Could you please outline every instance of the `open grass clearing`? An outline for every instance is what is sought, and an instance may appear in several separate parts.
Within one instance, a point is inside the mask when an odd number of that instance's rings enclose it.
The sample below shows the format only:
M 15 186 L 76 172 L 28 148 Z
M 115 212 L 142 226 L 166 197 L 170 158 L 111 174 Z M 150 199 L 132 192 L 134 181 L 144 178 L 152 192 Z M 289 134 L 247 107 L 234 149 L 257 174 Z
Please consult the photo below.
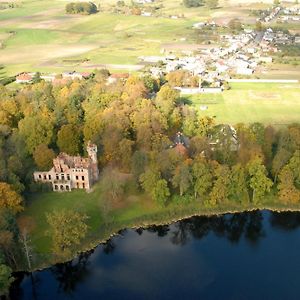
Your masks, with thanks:
M 271 124 L 277 126 L 284 126 L 291 123 L 300 121 L 300 84 L 294 84 L 260 83 L 231 83 L 231 89 L 220 94 L 214 95 L 209 94 L 195 95 L 186 97 L 192 104 L 199 109 L 201 115 L 207 115 L 215 118 L 217 123 L 237 124 L 242 122 L 247 124 L 255 122 L 261 122 L 265 124 Z M 209 108 L 205 111 L 200 110 L 200 105 L 205 105 Z

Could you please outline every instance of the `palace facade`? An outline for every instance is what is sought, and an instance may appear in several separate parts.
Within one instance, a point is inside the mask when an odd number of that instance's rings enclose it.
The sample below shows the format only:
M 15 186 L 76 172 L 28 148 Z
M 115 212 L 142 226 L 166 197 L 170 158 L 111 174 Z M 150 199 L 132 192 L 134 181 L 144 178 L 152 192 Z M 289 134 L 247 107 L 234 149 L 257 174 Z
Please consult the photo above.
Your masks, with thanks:
M 35 182 L 48 183 L 52 184 L 53 191 L 59 192 L 70 191 L 73 189 L 81 189 L 90 190 L 92 186 L 99 178 L 99 173 L 97 157 L 97 146 L 89 142 L 87 148 L 88 157 L 84 158 L 80 156 L 71 156 L 65 153 L 60 153 L 53 161 L 53 167 L 50 171 L 46 172 L 39 172 L 37 171 L 33 174 Z

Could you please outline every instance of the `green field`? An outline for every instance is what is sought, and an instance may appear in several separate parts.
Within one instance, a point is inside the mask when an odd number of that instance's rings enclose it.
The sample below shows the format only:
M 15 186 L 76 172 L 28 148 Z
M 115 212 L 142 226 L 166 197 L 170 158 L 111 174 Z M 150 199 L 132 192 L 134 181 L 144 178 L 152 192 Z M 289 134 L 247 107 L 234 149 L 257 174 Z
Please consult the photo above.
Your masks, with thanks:
M 140 16 L 112 14 L 111 7 L 117 1 L 101 1 L 101 11 L 95 15 L 85 16 L 64 14 L 67 1 L 26 0 L 18 1 L 19 7 L 0 11 L 0 42 L 2 46 L 0 50 L 0 64 L 5 65 L 7 76 L 23 71 L 55 71 L 60 72 L 73 67 L 78 70 L 91 69 L 104 65 L 116 65 L 108 67 L 119 69 L 126 69 L 126 66 L 138 63 L 138 57 L 144 55 L 159 55 L 163 43 L 177 43 L 182 37 L 187 38 L 188 44 L 191 31 L 191 25 L 203 15 L 207 16 L 208 12 L 204 8 L 196 10 L 190 18 L 174 20 L 163 15 L 159 17 L 152 17 L 148 18 Z M 78 60 L 83 59 L 89 59 L 88 63 L 83 64 L 79 63 L 71 64 L 65 63 L 66 59 Z M 167 5 L 165 15 L 169 9 L 176 5 L 180 8 L 180 1 L 170 1 L 171 6 Z
M 255 4 L 251 3 L 239 5 L 229 1 L 220 1 L 220 8 L 213 10 L 208 10 L 205 6 L 189 9 L 184 7 L 181 0 L 172 0 L 158 1 L 154 3 L 163 7 L 153 17 L 113 14 L 113 8 L 116 4 L 117 0 L 101 0 L 100 12 L 94 15 L 86 16 L 65 14 L 65 6 L 68 1 L 64 0 L 14 0 L 18 7 L 11 9 L 0 10 L 0 64 L 4 65 L 6 77 L 24 71 L 59 72 L 74 69 L 80 71 L 104 67 L 115 70 L 125 70 L 134 71 L 139 61 L 138 57 L 144 55 L 160 55 L 166 44 L 173 52 L 183 45 L 188 49 L 196 43 L 192 28 L 193 23 L 205 20 L 213 19 L 222 24 L 235 17 L 240 17 L 249 22 L 255 21 L 255 17 L 250 17 L 250 10 L 254 8 L 261 8 L 268 7 L 264 4 Z M 170 15 L 179 15 L 184 17 L 179 19 L 171 19 Z M 73 60 L 72 64 L 66 60 Z M 124 2 L 129 4 L 129 0 Z
M 184 97 L 200 111 L 200 115 L 204 115 L 215 116 L 217 123 L 237 124 L 241 122 L 245 123 L 260 122 L 277 126 L 282 126 L 300 121 L 300 84 L 258 83 L 231 83 L 231 89 L 220 94 L 206 94 Z M 200 110 L 200 105 L 205 105 L 209 108 L 204 111 Z

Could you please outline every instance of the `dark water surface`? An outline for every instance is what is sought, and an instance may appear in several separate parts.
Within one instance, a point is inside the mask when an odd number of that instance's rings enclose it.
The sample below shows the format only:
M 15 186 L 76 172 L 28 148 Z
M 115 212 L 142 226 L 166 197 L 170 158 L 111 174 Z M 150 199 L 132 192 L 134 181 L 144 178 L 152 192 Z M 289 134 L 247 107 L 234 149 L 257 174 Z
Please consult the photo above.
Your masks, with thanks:
M 137 230 L 127 230 L 107 243 L 69 263 L 61 264 L 40 272 L 35 272 L 32 277 L 22 274 L 12 289 L 11 299 L 136 299 L 300 299 L 300 213 L 274 213 L 257 211 L 249 213 L 231 214 L 218 217 L 196 217 L 167 226 L 160 226 Z

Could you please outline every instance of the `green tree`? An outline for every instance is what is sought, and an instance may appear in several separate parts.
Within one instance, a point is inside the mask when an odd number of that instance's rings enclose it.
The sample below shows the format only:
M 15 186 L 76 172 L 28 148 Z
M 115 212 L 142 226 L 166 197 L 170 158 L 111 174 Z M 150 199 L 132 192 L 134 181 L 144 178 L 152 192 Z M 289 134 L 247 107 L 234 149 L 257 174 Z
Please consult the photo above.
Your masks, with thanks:
M 231 175 L 229 166 L 224 165 L 219 165 L 215 170 L 215 179 L 210 195 L 209 204 L 214 205 L 221 204 L 228 200 L 228 198 L 230 194 L 230 187 L 229 189 Z
M 8 296 L 9 290 L 11 284 L 14 280 L 12 276 L 12 269 L 6 265 L 0 262 L 0 297 L 3 296 Z
M 38 145 L 44 144 L 49 145 L 52 141 L 54 129 L 52 120 L 51 116 L 47 115 L 40 114 L 35 116 L 27 116 L 19 122 L 19 127 L 20 133 L 25 139 L 27 150 L 32 154 Z
M 150 195 L 152 195 L 153 189 L 157 184 L 157 182 L 161 179 L 161 175 L 157 168 L 156 168 L 152 166 L 148 168 L 147 169 L 140 177 L 140 181 L 141 185 L 145 192 L 149 194 Z
M 41 80 L 41 73 L 40 72 L 36 72 L 32 79 L 32 83 L 35 83 L 33 84 L 41 82 L 42 78 Z
M 8 209 L 2 208 L 0 210 L 0 265 L 1 261 L 5 264 L 15 268 L 19 267 L 17 258 L 19 250 L 19 244 L 17 243 L 18 237 L 18 230 L 16 222 L 15 213 Z M 4 256 L 2 259 L 2 252 Z
M 273 183 L 267 176 L 267 172 L 265 167 L 262 163 L 261 159 L 257 158 L 248 163 L 249 183 L 249 185 L 253 192 L 252 198 L 252 202 L 255 204 L 259 203 L 262 199 L 264 195 L 270 191 L 273 184 Z
M 79 244 L 85 238 L 88 228 L 86 221 L 89 218 L 85 214 L 71 210 L 61 210 L 57 211 L 54 211 L 45 215 L 48 223 L 50 227 L 50 231 L 48 233 L 52 238 L 52 247 L 55 254 L 60 255 L 65 257 L 71 254 L 72 247 Z
M 101 176 L 101 185 L 102 191 L 105 197 L 108 201 L 113 202 L 118 200 L 123 196 L 124 192 L 125 184 L 124 177 L 117 169 L 110 167 L 106 167 L 108 168 L 105 168 Z
M 144 174 L 148 159 L 147 155 L 145 152 L 141 151 L 137 150 L 139 151 L 135 151 L 131 159 L 131 171 L 136 179 L 138 179 L 143 172 Z
M 240 31 L 242 29 L 242 25 L 239 19 L 235 18 L 233 19 L 231 19 L 228 24 L 228 27 L 233 31 Z
M 159 88 L 159 85 L 157 80 L 151 76 L 149 75 L 147 75 L 143 77 L 143 81 L 145 86 L 148 90 L 150 92 L 158 92 Z
M 178 165 L 174 171 L 172 181 L 174 188 L 179 188 L 180 197 L 181 196 L 188 191 L 191 186 L 193 181 L 193 177 L 191 171 L 191 165 L 190 160 L 187 160 L 182 163 Z
M 179 99 L 179 92 L 173 89 L 168 85 L 164 85 L 157 94 L 155 99 L 155 103 L 156 105 L 159 109 L 165 116 L 169 116 L 175 108 L 177 100 Z
M 294 176 L 295 184 L 300 187 L 300 150 L 297 150 L 293 155 L 290 160 L 288 165 L 291 170 L 292 171 Z
M 161 179 L 157 181 L 155 186 L 154 187 L 152 192 L 154 200 L 159 204 L 161 205 L 165 205 L 170 195 L 170 193 L 167 182 L 165 179 Z
M 131 162 L 132 154 L 132 150 L 134 143 L 133 141 L 125 138 L 120 141 L 118 151 L 118 155 L 119 159 L 118 160 L 122 169 L 122 170 L 129 171 Z
M 196 199 L 198 195 L 202 198 L 208 193 L 212 186 L 213 182 L 213 175 L 211 169 L 209 165 L 205 160 L 201 158 L 197 158 L 194 162 L 192 168 L 192 172 L 194 179 L 194 194 Z
M 278 178 L 279 176 L 278 191 L 279 191 L 278 195 L 280 200 L 286 204 L 294 204 L 299 202 L 300 200 L 300 191 L 296 188 L 294 174 L 289 165 L 286 165 L 280 172 Z
M 263 30 L 263 26 L 261 21 L 257 21 L 255 24 L 255 30 L 258 31 L 262 31 Z
M 183 4 L 184 6 L 189 8 L 194 7 L 198 7 L 202 5 L 203 5 L 203 0 L 183 0 Z
M 65 8 L 67 14 L 80 14 L 87 15 L 97 13 L 97 7 L 94 3 L 90 2 L 70 2 L 72 3 L 68 3 Z
M 43 144 L 39 145 L 39 147 L 38 145 L 33 154 L 34 160 L 39 170 L 49 170 L 51 167 L 53 163 L 53 159 L 55 158 L 55 152 L 51 149 L 49 149 L 47 145 Z
M 62 126 L 57 135 L 57 144 L 61 152 L 64 152 L 71 155 L 77 155 L 81 153 L 82 138 L 81 133 L 81 132 L 77 126 L 72 124 L 70 124 Z
M 236 164 L 238 165 L 233 166 L 231 170 L 230 192 L 230 194 L 237 200 L 241 203 L 246 202 L 248 202 L 247 183 L 246 177 L 246 173 L 244 167 L 240 164 Z
M 0 210 L 3 209 L 7 209 L 13 212 L 13 213 L 17 213 L 23 210 L 22 201 L 22 199 L 20 195 L 12 189 L 12 188 L 9 184 L 2 182 L 0 182 Z
M 219 3 L 219 1 L 217 0 L 206 0 L 205 2 L 207 6 L 211 9 L 216 9 L 218 7 Z
M 288 162 L 292 155 L 289 151 L 284 148 L 280 148 L 276 154 L 272 162 L 272 175 L 274 176 L 274 180 L 275 184 L 277 182 L 277 178 L 279 173 L 283 167 Z

